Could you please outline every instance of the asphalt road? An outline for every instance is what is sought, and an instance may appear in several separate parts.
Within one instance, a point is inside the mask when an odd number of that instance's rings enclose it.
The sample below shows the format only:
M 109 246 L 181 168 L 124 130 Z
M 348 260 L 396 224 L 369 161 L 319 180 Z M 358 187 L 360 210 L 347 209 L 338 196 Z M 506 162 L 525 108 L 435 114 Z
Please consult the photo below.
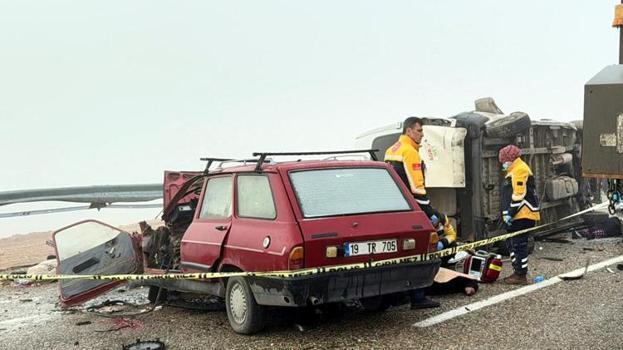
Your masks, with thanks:
M 498 283 L 481 284 L 479 292 L 471 298 L 456 294 L 436 298 L 443 304 L 440 308 L 424 311 L 410 311 L 407 306 L 392 308 L 380 315 L 350 309 L 337 318 L 304 317 L 301 312 L 280 312 L 273 315 L 272 325 L 256 336 L 238 336 L 230 328 L 224 311 L 196 311 L 165 306 L 150 313 L 123 322 L 116 318 L 107 318 L 84 312 L 84 306 L 67 312 L 57 308 L 56 284 L 45 284 L 25 287 L 6 282 L 0 286 L 0 349 L 121 349 L 123 344 L 133 343 L 137 338 L 148 340 L 159 338 L 170 349 L 252 349 L 276 348 L 293 349 L 339 348 L 506 349 L 623 349 L 623 271 L 618 271 L 615 265 L 593 271 L 578 281 L 564 281 L 481 309 L 427 328 L 415 327 L 415 323 L 450 310 L 467 307 L 471 304 L 519 288 Z M 623 254 L 621 238 L 589 241 L 575 239 L 572 244 L 537 242 L 535 253 L 530 256 L 530 277 L 541 273 L 546 279 L 584 266 L 589 257 L 591 265 Z M 96 302 L 108 299 L 120 299 L 138 303 L 146 303 L 147 289 L 115 290 Z M 544 261 L 544 257 L 562 258 L 563 261 Z M 510 273 L 509 263 L 505 264 L 504 276 Z

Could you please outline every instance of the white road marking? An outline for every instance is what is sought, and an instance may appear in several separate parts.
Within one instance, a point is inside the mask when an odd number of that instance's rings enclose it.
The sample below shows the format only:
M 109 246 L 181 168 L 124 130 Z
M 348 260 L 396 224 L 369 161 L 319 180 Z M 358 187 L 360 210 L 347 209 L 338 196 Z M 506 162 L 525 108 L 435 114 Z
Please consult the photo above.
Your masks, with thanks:
M 488 306 L 496 304 L 506 300 L 532 292 L 536 290 L 550 286 L 562 281 L 562 279 L 558 276 L 567 275 L 571 276 L 580 274 L 584 272 L 585 268 L 581 268 L 565 273 L 564 273 L 541 282 L 525 286 L 511 291 L 496 295 L 485 300 L 466 305 L 429 318 L 412 325 L 422 328 L 431 326 Z M 616 263 L 623 262 L 623 255 L 588 266 L 587 272 L 594 271 Z
M 34 325 L 51 319 L 54 316 L 50 314 L 39 314 L 37 315 L 29 316 L 16 318 L 3 321 L 0 321 L 0 329 L 5 330 L 9 330 L 18 326 L 22 326 L 26 324 Z

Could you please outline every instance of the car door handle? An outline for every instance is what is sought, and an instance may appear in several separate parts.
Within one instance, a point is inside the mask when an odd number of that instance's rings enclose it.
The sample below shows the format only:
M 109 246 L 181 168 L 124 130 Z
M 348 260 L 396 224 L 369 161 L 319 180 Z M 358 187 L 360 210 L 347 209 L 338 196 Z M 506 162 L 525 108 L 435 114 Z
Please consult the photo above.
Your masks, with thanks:
M 216 226 L 215 229 L 220 231 L 224 231 L 228 229 L 228 226 L 222 225 L 218 225 L 220 226 Z

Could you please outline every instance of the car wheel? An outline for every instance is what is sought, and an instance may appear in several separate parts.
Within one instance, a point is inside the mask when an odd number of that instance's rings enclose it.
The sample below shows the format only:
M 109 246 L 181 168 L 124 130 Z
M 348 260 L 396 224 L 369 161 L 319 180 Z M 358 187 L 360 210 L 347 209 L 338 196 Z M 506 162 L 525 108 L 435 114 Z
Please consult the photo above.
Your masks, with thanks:
M 265 324 L 265 311 L 263 307 L 257 304 L 252 293 L 247 281 L 242 277 L 232 277 L 228 279 L 225 298 L 226 309 L 229 322 L 234 331 L 241 334 L 252 334 L 261 330 Z
M 383 296 L 377 296 L 373 297 L 361 298 L 360 302 L 364 310 L 370 312 L 383 312 L 387 310 L 391 305 L 387 302 Z
M 486 125 L 486 133 L 488 137 L 497 138 L 505 138 L 513 136 L 524 131 L 530 127 L 531 123 L 528 114 L 521 112 L 513 112 L 508 116 L 491 122 Z
M 167 297 L 168 291 L 164 288 L 163 288 L 156 286 L 150 286 L 149 289 L 148 295 L 148 299 L 152 304 L 161 303 L 167 299 Z M 158 293 L 160 293 L 159 297 Z

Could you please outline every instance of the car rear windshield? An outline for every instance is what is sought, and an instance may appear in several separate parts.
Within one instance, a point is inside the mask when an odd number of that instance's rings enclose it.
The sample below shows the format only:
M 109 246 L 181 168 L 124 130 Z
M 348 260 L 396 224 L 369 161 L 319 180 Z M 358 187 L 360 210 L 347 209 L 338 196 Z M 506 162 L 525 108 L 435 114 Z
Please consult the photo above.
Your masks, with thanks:
M 411 208 L 398 186 L 387 170 L 383 168 L 344 168 L 340 169 L 333 169 L 311 170 L 291 172 L 290 177 L 300 207 L 305 218 L 381 212 L 400 211 L 410 210 Z

